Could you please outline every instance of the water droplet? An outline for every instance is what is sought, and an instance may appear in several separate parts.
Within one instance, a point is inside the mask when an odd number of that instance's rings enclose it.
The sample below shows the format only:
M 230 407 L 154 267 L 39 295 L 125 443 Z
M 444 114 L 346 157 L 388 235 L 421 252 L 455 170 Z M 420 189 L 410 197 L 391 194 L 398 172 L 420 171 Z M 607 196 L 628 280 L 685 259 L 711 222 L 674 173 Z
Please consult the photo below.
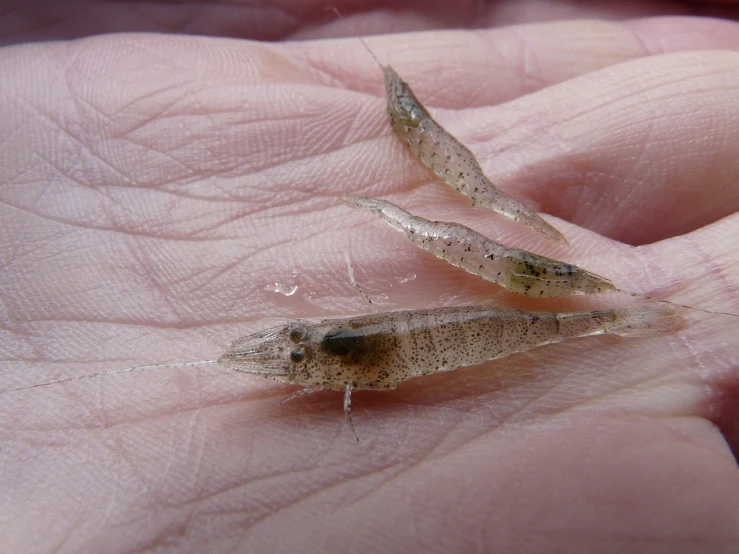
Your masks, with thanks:
M 276 283 L 271 283 L 265 286 L 263 289 L 272 292 L 276 292 L 282 294 L 286 296 L 292 296 L 298 289 L 298 285 L 290 285 L 292 286 L 285 285 L 275 282 Z
M 406 277 L 400 278 L 398 278 L 397 281 L 400 284 L 405 284 L 416 279 L 417 275 L 414 273 L 410 273 L 405 276 Z

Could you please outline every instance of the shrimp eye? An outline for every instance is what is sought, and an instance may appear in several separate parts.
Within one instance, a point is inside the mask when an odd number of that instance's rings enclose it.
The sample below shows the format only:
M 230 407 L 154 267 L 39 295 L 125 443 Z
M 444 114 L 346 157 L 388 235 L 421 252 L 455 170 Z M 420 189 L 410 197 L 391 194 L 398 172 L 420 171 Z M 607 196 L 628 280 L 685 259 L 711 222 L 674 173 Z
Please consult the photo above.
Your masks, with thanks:
M 305 357 L 305 350 L 302 346 L 290 352 L 290 358 L 292 362 L 297 363 L 304 361 Z
M 305 330 L 301 328 L 296 328 L 291 330 L 289 335 L 289 339 L 292 343 L 296 344 L 305 338 L 306 334 Z

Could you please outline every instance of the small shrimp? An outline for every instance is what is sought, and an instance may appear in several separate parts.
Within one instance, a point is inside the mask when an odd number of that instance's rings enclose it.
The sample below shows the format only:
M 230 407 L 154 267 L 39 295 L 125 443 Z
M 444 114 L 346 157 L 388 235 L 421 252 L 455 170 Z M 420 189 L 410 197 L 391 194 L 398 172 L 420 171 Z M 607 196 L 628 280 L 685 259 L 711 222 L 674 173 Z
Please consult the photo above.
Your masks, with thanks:
M 353 434 L 357 438 L 350 415 L 352 390 L 389 390 L 412 378 L 477 364 L 572 338 L 609 334 L 629 337 L 658 335 L 678 330 L 682 320 L 671 307 L 654 304 L 640 307 L 565 313 L 537 312 L 481 306 L 469 306 L 387 312 L 342 319 L 330 319 L 315 323 L 298 320 L 238 339 L 218 361 L 226 367 L 305 387 L 287 398 L 324 390 L 344 391 L 344 412 Z
M 383 72 L 387 102 L 387 109 L 392 129 L 401 142 L 405 143 L 413 154 L 445 182 L 469 198 L 472 206 L 484 206 L 502 215 L 527 226 L 550 239 L 568 244 L 566 237 L 527 206 L 511 198 L 496 188 L 485 175 L 474 154 L 457 139 L 436 122 L 412 91 L 410 87 L 391 66 L 382 64 L 363 38 L 355 30 L 355 35 Z M 336 7 L 326 8 L 343 19 L 342 15 Z
M 609 309 L 568 313 L 538 312 L 482 306 L 463 306 L 432 309 L 394 311 L 339 319 L 328 319 L 315 323 L 303 320 L 295 320 L 240 338 L 218 359 L 130 368 L 70 378 L 13 389 L 9 392 L 100 376 L 153 369 L 218 363 L 230 369 L 304 387 L 286 398 L 283 402 L 304 394 L 327 390 L 344 392 L 344 412 L 354 437 L 358 440 L 351 418 L 351 391 L 356 390 L 391 390 L 411 378 L 457 369 L 574 338 L 608 334 L 626 337 L 644 337 L 664 334 L 680 329 L 683 320 L 672 307 L 654 304 L 622 309 Z
M 497 189 L 485 175 L 478 161 L 471 151 L 433 119 L 414 94 L 408 84 L 402 80 L 396 71 L 390 66 L 381 66 L 383 70 L 387 99 L 387 108 L 392 129 L 401 141 L 406 143 L 411 152 L 445 182 L 469 198 L 472 206 L 485 206 L 502 215 L 527 226 L 550 239 L 567 243 L 566 237 L 527 206 L 511 198 Z
M 454 265 L 514 292 L 525 296 L 552 297 L 572 295 L 589 295 L 618 290 L 609 280 L 570 264 L 522 250 L 504 246 L 461 224 L 450 222 L 431 221 L 414 215 L 387 201 L 342 194 L 341 199 L 346 203 L 377 214 L 393 228 L 403 233 L 420 248 Z
M 403 233 L 418 246 L 455 266 L 524 296 L 551 297 L 575 295 L 588 295 L 613 292 L 715 315 L 739 317 L 739 314 L 711 310 L 682 304 L 617 288 L 610 280 L 576 266 L 523 250 L 506 247 L 463 225 L 453 222 L 431 221 L 414 215 L 387 201 L 342 194 L 341 199 L 346 203 L 377 214 L 393 228 Z

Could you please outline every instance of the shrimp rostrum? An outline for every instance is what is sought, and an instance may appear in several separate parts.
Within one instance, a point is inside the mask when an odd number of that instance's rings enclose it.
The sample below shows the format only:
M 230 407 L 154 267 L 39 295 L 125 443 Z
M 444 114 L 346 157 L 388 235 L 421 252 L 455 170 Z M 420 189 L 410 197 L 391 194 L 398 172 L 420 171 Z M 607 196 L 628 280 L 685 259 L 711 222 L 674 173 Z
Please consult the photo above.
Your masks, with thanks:
M 228 368 L 306 387 L 292 396 L 323 390 L 343 390 L 345 394 L 344 411 L 350 423 L 351 390 L 389 390 L 411 378 L 482 363 L 541 346 L 579 337 L 609 334 L 628 337 L 657 335 L 673 331 L 680 326 L 681 319 L 672 307 L 656 304 L 631 308 L 562 313 L 536 312 L 480 306 L 469 306 L 379 313 L 343 319 L 330 319 L 315 323 L 297 320 L 238 339 L 218 361 Z

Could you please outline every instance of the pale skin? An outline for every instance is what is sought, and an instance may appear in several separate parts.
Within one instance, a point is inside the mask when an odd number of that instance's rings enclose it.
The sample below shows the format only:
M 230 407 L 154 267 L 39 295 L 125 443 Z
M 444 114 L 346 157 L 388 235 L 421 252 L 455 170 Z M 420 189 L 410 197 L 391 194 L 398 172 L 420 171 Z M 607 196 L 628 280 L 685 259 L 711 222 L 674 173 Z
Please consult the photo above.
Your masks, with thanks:
M 0 334 L 0 389 L 129 366 L 219 357 L 234 338 L 260 328 L 260 318 L 335 317 L 385 310 L 489 302 L 535 310 L 566 310 L 624 306 L 637 301 L 617 295 L 541 301 L 514 296 L 421 251 L 393 230 L 339 202 L 342 192 L 386 198 L 426 218 L 459 222 L 506 244 L 571 262 L 612 280 L 619 287 L 710 309 L 739 313 L 739 186 L 739 117 L 739 24 L 692 17 L 607 23 L 554 22 L 532 27 L 387 35 L 368 40 L 380 60 L 393 66 L 444 127 L 474 151 L 484 170 L 505 192 L 535 208 L 566 235 L 571 247 L 558 246 L 470 203 L 413 159 L 388 128 L 381 72 L 357 40 L 269 44 L 166 35 L 100 37 L 84 41 L 21 45 L 0 50 Z M 734 552 L 739 542 L 739 472 L 730 448 L 739 449 L 736 402 L 739 385 L 738 323 L 735 319 L 687 312 L 685 328 L 670 336 L 643 339 L 593 338 L 571 341 L 472 368 L 409 381 L 393 392 L 354 392 L 352 409 L 359 445 L 345 427 L 341 392 L 317 393 L 279 404 L 295 387 L 208 366 L 131 373 L 0 395 L 0 543 L 10 552 L 284 551 L 429 552 Z M 347 23 L 299 26 L 301 35 L 316 39 L 342 30 Z M 630 12 L 622 2 L 617 17 L 667 11 L 643 2 Z M 399 20 L 407 27 L 423 28 L 434 18 L 412 12 Z M 347 254 L 363 291 L 374 301 L 371 307 L 347 278 Z M 4 34 L 8 41 L 39 40 L 43 24 L 22 35 Z M 596 2 L 581 11 L 570 5 L 567 17 L 599 15 Z M 388 25 L 385 18 L 354 17 L 353 25 Z M 510 6 L 505 23 L 534 16 Z M 219 19 L 204 12 L 203 29 L 218 29 Z M 274 290 L 276 284 L 299 287 L 290 297 Z M 135 29 L 142 13 L 132 10 L 128 21 Z M 161 26 L 176 24 L 160 12 Z M 267 32 L 255 23 L 252 37 Z

